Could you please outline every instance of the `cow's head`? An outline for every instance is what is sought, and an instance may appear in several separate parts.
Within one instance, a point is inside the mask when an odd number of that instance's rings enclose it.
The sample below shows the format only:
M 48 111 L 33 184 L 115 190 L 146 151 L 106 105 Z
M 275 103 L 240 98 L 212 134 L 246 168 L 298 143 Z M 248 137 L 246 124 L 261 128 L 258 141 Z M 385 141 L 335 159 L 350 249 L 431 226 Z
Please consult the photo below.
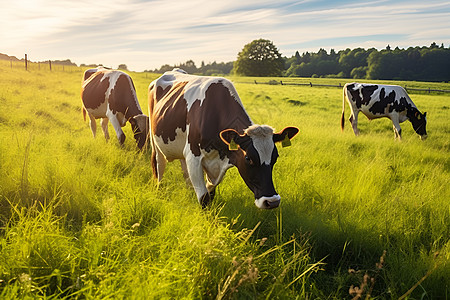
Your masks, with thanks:
M 233 129 L 227 129 L 220 132 L 220 136 L 223 142 L 227 144 L 232 154 L 230 162 L 237 167 L 240 174 L 246 184 L 254 194 L 256 206 L 263 209 L 270 209 L 278 207 L 280 202 L 280 197 L 275 190 L 272 178 L 272 169 L 278 157 L 278 153 L 275 142 L 283 142 L 283 146 L 290 145 L 290 140 L 300 131 L 294 127 L 287 127 L 278 133 L 274 133 L 271 127 L 264 125 L 251 125 L 242 136 Z
M 132 126 L 132 128 L 137 145 L 139 149 L 142 149 L 146 144 L 149 133 L 149 119 L 146 115 L 142 114 L 133 117 L 129 119 L 129 121 Z
M 427 138 L 426 126 L 427 120 L 426 116 L 426 112 L 422 114 L 417 110 L 412 116 L 408 116 L 416 133 L 419 134 L 421 139 L 424 140 Z

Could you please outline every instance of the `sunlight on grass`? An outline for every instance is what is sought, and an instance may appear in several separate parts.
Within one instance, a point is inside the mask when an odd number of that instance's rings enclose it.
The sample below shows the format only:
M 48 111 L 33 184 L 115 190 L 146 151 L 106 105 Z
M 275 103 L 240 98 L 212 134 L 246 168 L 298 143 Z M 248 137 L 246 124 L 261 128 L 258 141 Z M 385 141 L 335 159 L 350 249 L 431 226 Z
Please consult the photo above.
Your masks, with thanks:
M 408 121 L 402 124 L 403 142 L 395 141 L 390 120 L 360 121 L 361 136 L 355 137 L 348 122 L 342 134 L 339 123 L 342 106 L 342 91 L 336 88 L 312 88 L 308 86 L 255 85 L 252 78 L 233 78 L 246 109 L 255 123 L 272 125 L 277 130 L 296 125 L 301 131 L 288 148 L 279 148 L 280 157 L 273 171 L 274 184 L 281 197 L 281 206 L 276 210 L 265 211 L 255 208 L 253 196 L 235 169 L 230 169 L 216 192 L 216 197 L 209 209 L 202 210 L 192 190 L 185 184 L 178 161 L 169 164 L 163 181 L 159 184 L 153 179 L 149 153 L 137 152 L 130 126 L 123 128 L 127 138 L 123 147 L 113 138 L 107 143 L 100 132 L 95 140 L 81 114 L 80 86 L 82 70 L 57 71 L 9 69 L 9 64 L 0 64 L 0 103 L 7 108 L 0 111 L 0 298 L 51 298 L 55 297 L 106 298 L 215 298 L 219 299 L 264 298 L 268 299 L 345 298 L 363 286 L 365 274 L 377 281 L 374 285 L 368 284 L 361 295 L 382 298 L 444 298 L 450 289 L 450 259 L 449 154 L 448 95 L 411 95 L 420 110 L 428 112 L 428 141 L 420 141 Z M 157 74 L 132 73 L 141 105 L 147 111 L 147 87 Z M 376 269 L 385 250 L 383 267 Z

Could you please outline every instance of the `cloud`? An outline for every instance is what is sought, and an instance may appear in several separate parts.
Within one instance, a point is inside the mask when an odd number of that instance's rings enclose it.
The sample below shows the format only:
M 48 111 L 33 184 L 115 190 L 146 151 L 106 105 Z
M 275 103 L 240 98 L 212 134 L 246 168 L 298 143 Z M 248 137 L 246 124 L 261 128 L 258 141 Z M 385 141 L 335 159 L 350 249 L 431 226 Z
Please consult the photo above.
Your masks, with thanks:
M 38 60 L 69 58 L 78 63 L 93 63 L 100 62 L 115 67 L 123 62 L 134 70 L 156 68 L 166 63 L 177 64 L 193 58 L 194 62 L 233 61 L 244 45 L 254 39 L 261 38 L 271 39 L 284 55 L 291 56 L 297 51 L 316 51 L 320 48 L 339 49 L 358 46 L 383 48 L 387 45 L 404 47 L 429 44 L 434 41 L 438 43 L 448 41 L 450 37 L 450 3 L 441 0 L 429 1 L 400 1 L 376 0 L 363 2 L 354 0 L 338 1 L 295 1 L 289 0 L 275 1 L 215 1 L 209 0 L 175 1 L 112 0 L 82 1 L 60 0 L 18 0 L 10 2 L 0 13 L 2 52 L 20 57 L 26 51 Z

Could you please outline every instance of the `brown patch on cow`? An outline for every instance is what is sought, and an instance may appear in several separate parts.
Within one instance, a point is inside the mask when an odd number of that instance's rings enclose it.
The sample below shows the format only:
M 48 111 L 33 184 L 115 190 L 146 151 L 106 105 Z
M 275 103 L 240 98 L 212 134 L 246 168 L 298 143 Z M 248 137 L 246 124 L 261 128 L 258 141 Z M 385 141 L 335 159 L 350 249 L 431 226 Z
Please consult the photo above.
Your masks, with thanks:
M 168 86 L 164 89 L 160 86 L 158 86 L 156 90 L 156 99 L 162 99 L 165 95 L 165 94 L 171 90 L 172 86 Z
M 187 122 L 190 126 L 188 140 L 192 153 L 196 156 L 200 156 L 200 150 L 204 149 L 209 152 L 213 149 L 218 150 L 222 159 L 228 152 L 227 146 L 220 138 L 219 134 L 222 130 L 229 129 L 234 129 L 242 134 L 246 128 L 251 125 L 251 120 L 240 103 L 231 95 L 229 89 L 220 82 L 211 84 L 208 88 L 205 94 L 205 98 L 202 103 L 198 98 L 192 105 L 187 115 Z
M 88 69 L 90 70 L 86 70 L 84 74 L 84 78 L 83 81 L 85 81 L 92 75 L 94 74 L 99 70 L 95 69 Z
M 105 94 L 110 84 L 110 79 L 108 78 L 102 79 L 104 75 L 103 73 L 98 73 L 93 77 L 84 85 L 81 93 L 81 97 L 85 107 L 88 109 L 94 109 L 98 108 L 101 104 L 105 102 Z
M 184 98 L 184 89 L 188 82 L 182 82 L 170 87 L 163 89 L 158 86 L 156 92 L 156 99 L 150 99 L 151 122 L 152 134 L 161 137 L 166 144 L 170 141 L 174 141 L 176 136 L 176 129 L 179 128 L 183 131 L 186 131 L 187 117 L 187 104 Z
M 137 103 L 135 88 L 133 83 L 130 77 L 125 74 L 121 74 L 118 78 L 111 92 L 109 99 L 108 99 L 111 111 L 115 114 L 118 112 L 124 113 L 126 120 L 128 120 L 136 115 L 142 114 L 142 111 L 138 108 Z

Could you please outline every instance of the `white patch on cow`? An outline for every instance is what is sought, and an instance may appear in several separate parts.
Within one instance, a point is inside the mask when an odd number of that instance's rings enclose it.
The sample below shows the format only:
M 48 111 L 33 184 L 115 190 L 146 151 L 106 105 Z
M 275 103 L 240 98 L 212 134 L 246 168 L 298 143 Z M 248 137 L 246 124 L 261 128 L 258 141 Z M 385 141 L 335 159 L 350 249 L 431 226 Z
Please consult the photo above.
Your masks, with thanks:
M 220 83 L 224 85 L 230 93 L 230 94 L 243 108 L 243 105 L 233 84 L 228 80 L 224 78 L 219 77 L 197 76 L 190 75 L 181 69 L 177 68 L 171 71 L 166 72 L 155 82 L 155 86 L 165 89 L 169 86 L 175 85 L 179 83 L 188 82 L 188 83 L 184 88 L 184 97 L 187 103 L 188 112 L 196 100 L 200 101 L 201 106 L 206 97 L 206 92 L 211 84 Z
M 264 196 L 255 200 L 255 204 L 258 208 L 263 209 L 267 209 L 271 208 L 278 207 L 281 199 L 281 197 L 277 194 L 270 197 L 266 197 Z
M 86 108 L 86 111 L 95 118 L 97 119 L 106 117 L 106 113 L 108 109 L 108 105 L 106 101 L 105 101 L 101 103 L 100 106 L 94 109 L 90 108 Z
M 169 140 L 167 144 L 166 144 L 161 136 L 153 135 L 154 140 L 156 145 L 164 156 L 167 161 L 172 161 L 176 159 L 183 159 L 184 157 L 183 149 L 185 148 L 187 139 L 187 131 L 183 131 L 180 127 L 175 130 L 176 135 L 173 141 Z
M 109 99 L 113 89 L 114 89 L 118 79 L 123 73 L 122 72 L 114 71 L 107 71 L 109 72 L 105 72 L 101 80 L 99 81 L 101 82 L 107 78 L 109 78 L 109 84 L 108 88 L 105 93 L 105 99 Z
M 129 85 L 130 88 L 132 92 L 133 98 L 135 102 L 136 107 L 140 110 L 138 111 L 142 111 L 142 110 L 138 101 L 136 91 L 134 87 L 134 85 L 132 81 L 130 76 L 127 75 L 126 77 L 128 81 Z
M 229 160 L 226 156 L 222 159 L 221 159 L 218 151 L 212 150 L 208 152 L 202 149 L 201 151 L 203 159 L 202 160 L 202 166 L 207 175 L 207 186 L 210 187 L 218 185 L 222 180 L 227 170 L 233 166 L 229 161 Z
M 166 89 L 166 88 L 171 86 L 174 85 L 176 79 L 174 75 L 168 72 L 167 72 L 162 75 L 162 76 L 151 83 L 150 86 L 151 88 L 153 84 L 153 88 L 155 89 L 161 87 L 162 89 Z
M 254 148 L 256 149 L 259 155 L 261 164 L 271 165 L 270 164 L 274 147 L 273 136 L 274 129 L 272 127 L 265 125 L 252 125 L 244 131 L 252 140 Z

